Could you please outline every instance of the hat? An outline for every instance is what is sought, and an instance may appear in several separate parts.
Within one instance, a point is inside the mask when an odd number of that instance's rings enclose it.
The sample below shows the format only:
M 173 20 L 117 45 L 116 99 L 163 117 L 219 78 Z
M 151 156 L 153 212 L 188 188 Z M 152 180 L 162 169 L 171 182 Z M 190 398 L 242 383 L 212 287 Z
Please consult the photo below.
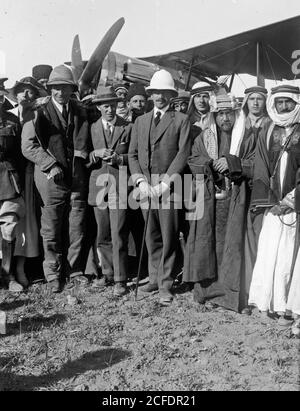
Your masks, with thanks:
M 53 69 L 52 66 L 48 65 L 46 65 L 40 64 L 42 65 L 37 65 L 32 68 L 32 77 L 33 77 L 37 80 L 45 79 L 49 79 L 50 74 Z
M 146 87 L 146 91 L 151 94 L 154 90 L 167 90 L 171 91 L 177 96 L 178 94 L 177 89 L 176 91 L 175 86 L 173 78 L 169 72 L 163 69 L 162 70 L 156 71 L 152 77 L 150 82 L 150 86 Z
M 10 89 L 10 93 L 15 97 L 18 92 L 18 89 L 20 89 L 20 87 L 29 86 L 35 90 L 38 95 L 38 96 L 42 97 L 47 95 L 46 91 L 36 79 L 30 76 L 28 76 L 23 78 L 19 81 L 16 81 L 15 85 Z
M 191 93 L 188 91 L 183 90 L 179 90 L 178 92 L 178 96 L 172 99 L 171 102 L 173 103 L 181 101 L 186 101 L 187 103 L 189 102 Z
M 296 94 L 300 94 L 300 91 L 299 87 L 295 86 L 287 85 L 281 85 L 276 87 L 275 87 L 271 89 L 271 95 L 273 95 L 279 93 L 287 93 Z
M 47 81 L 47 86 L 60 85 L 72 85 L 77 90 L 78 87 L 74 79 L 73 74 L 71 68 L 65 65 L 60 65 L 56 67 L 55 67 L 50 74 L 49 79 L 48 83 Z
M 128 87 L 124 84 L 121 83 L 117 84 L 113 87 L 115 91 L 115 92 L 120 89 L 122 89 L 126 90 L 127 93 L 128 91 Z
M 206 92 L 213 91 L 213 88 L 211 84 L 206 82 L 200 81 L 196 83 L 192 86 L 191 95 L 193 95 L 197 94 L 201 92 Z
M 0 96 L 7 95 L 8 93 L 9 92 L 5 89 L 4 82 L 8 80 L 8 78 L 0 78 Z
M 230 94 L 220 94 L 215 97 L 215 102 L 214 100 L 213 109 L 210 111 L 217 112 L 218 112 L 222 110 L 238 110 L 239 106 L 238 102 L 234 96 Z
M 254 87 L 247 88 L 244 93 L 246 94 L 244 95 L 248 94 L 257 93 L 265 95 L 269 94 L 268 93 L 267 89 L 263 87 L 259 86 L 252 86 Z
M 133 83 L 129 88 L 127 96 L 127 100 L 130 101 L 132 97 L 139 95 L 141 95 L 147 98 L 147 94 L 144 85 L 141 83 Z
M 96 93 L 96 94 L 90 103 L 95 104 L 102 104 L 108 102 L 117 102 L 123 100 L 123 99 L 117 96 L 113 86 L 108 87 L 98 86 Z

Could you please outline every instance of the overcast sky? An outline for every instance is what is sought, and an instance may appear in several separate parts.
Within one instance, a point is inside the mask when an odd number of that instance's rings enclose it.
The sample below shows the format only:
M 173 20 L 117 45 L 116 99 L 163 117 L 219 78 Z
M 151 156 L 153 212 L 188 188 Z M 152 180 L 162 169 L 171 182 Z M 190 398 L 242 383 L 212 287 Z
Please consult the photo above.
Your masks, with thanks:
M 6 75 L 10 79 L 5 85 L 9 86 L 22 77 L 31 74 L 31 70 L 34 65 L 44 63 L 54 66 L 70 59 L 72 42 L 75 34 L 79 34 L 83 58 L 88 59 L 106 31 L 118 18 L 125 17 L 125 24 L 113 46 L 112 50 L 131 56 L 150 56 L 188 48 L 277 21 L 300 15 L 300 0 L 152 0 L 0 0 L 0 75 Z

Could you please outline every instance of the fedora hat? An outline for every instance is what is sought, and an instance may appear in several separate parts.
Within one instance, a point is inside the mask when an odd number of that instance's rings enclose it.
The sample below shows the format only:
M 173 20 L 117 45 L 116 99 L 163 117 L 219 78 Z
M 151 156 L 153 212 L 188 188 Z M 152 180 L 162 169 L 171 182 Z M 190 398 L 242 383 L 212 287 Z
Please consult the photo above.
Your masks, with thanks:
M 174 97 L 178 95 L 178 93 L 176 89 L 175 88 L 174 80 L 170 73 L 163 69 L 162 70 L 156 71 L 152 77 L 150 82 L 150 86 L 146 87 L 146 91 L 150 94 L 155 90 L 165 90 L 172 91 L 174 95 Z
M 173 103 L 177 102 L 184 101 L 188 103 L 190 101 L 190 97 L 191 95 L 189 91 L 183 90 L 179 90 L 178 92 L 178 96 L 173 98 L 171 101 Z
M 72 85 L 77 91 L 78 87 L 73 76 L 72 69 L 69 67 L 65 65 L 60 65 L 56 67 L 55 67 L 50 74 L 49 79 L 47 83 L 47 87 L 55 85 Z
M 109 102 L 118 102 L 123 100 L 122 98 L 118 97 L 117 96 L 115 91 L 113 87 L 112 86 L 108 87 L 98 86 L 96 93 L 96 94 L 90 103 L 95 104 L 101 104 Z

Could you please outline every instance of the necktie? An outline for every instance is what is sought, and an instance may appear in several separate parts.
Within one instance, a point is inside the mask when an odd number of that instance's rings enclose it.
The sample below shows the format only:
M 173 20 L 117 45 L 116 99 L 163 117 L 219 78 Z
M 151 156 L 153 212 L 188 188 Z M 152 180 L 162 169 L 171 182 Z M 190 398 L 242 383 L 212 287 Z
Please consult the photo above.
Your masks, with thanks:
M 113 128 L 112 124 L 108 123 L 107 122 L 107 126 L 106 131 L 107 129 L 108 144 L 111 145 L 112 136 L 112 132 Z
M 159 110 L 156 114 L 155 118 L 154 119 L 155 128 L 159 123 L 161 118 L 161 113 Z
M 66 105 L 63 105 L 63 108 L 62 115 L 65 121 L 67 122 L 68 118 L 68 114 Z

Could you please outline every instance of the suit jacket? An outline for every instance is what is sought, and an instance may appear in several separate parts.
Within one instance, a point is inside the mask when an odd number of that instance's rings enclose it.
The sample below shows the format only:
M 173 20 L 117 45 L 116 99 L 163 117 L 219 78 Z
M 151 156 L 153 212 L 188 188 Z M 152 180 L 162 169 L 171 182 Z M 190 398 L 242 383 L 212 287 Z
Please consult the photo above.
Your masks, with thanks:
M 67 123 L 54 105 L 52 99 L 35 112 L 33 118 L 29 120 L 24 124 L 22 132 L 22 151 L 24 156 L 29 160 L 36 164 L 43 172 L 47 172 L 55 163 L 64 169 L 69 168 L 68 161 L 72 158 L 74 166 L 74 158 L 81 158 L 86 159 L 88 156 L 87 137 L 87 133 L 81 133 L 79 136 L 79 131 L 86 119 L 86 114 L 84 109 L 74 100 L 69 100 L 69 117 Z
M 128 166 L 128 151 L 131 133 L 132 125 L 119 116 L 118 115 L 114 127 L 111 144 L 108 143 L 106 137 L 103 126 L 102 120 L 101 118 L 90 126 L 90 131 L 91 139 L 93 150 L 107 148 L 114 150 L 118 154 L 122 156 L 123 160 L 123 166 Z M 118 166 L 113 166 L 99 158 L 98 162 L 95 164 L 90 164 L 91 173 L 89 187 L 89 197 L 88 201 L 91 206 L 96 206 L 96 198 L 99 191 L 99 186 L 97 186 L 97 180 L 101 174 L 103 177 L 102 183 L 110 178 L 109 176 L 113 176 L 115 180 L 117 193 L 119 190 L 119 176 L 121 172 L 124 177 L 125 175 L 126 185 L 126 193 L 127 191 L 127 183 L 128 177 L 127 170 L 122 169 Z
M 129 158 L 129 165 L 134 185 L 139 178 L 144 178 L 151 184 L 151 175 L 156 174 L 160 182 L 163 181 L 169 186 L 174 183 L 178 175 L 182 174 L 186 165 L 191 149 L 190 123 L 187 115 L 169 109 L 163 116 L 160 122 L 156 128 L 156 135 L 154 141 L 150 141 L 151 124 L 153 119 L 153 110 L 137 118 L 133 126 L 128 158 Z

